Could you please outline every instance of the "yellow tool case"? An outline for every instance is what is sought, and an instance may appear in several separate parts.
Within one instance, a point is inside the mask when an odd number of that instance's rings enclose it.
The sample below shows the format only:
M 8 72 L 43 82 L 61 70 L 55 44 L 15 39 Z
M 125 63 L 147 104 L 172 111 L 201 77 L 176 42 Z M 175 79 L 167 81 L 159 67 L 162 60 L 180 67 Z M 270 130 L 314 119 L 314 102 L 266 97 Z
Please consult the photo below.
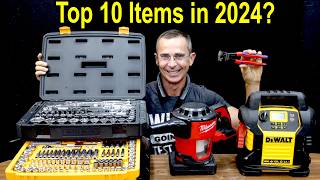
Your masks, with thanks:
M 139 139 L 131 140 L 93 141 L 81 141 L 65 142 L 61 141 L 47 142 L 41 142 L 27 141 L 20 150 L 7 168 L 6 171 L 6 176 L 8 180 L 16 180 L 35 179 L 40 180 L 63 179 L 67 180 L 96 179 L 111 179 L 126 180 L 139 178 L 140 172 L 140 163 L 141 143 Z

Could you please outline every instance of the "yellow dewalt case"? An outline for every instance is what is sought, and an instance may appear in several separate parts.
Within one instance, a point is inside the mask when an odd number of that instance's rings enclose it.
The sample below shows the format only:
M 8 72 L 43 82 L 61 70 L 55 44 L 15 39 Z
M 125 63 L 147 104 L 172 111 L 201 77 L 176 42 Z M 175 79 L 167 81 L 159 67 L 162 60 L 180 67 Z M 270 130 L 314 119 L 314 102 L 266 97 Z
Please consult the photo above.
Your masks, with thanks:
M 98 180 L 113 179 L 124 180 L 137 179 L 140 174 L 140 160 L 141 146 L 139 138 L 134 140 L 100 141 L 63 141 L 43 142 L 27 141 L 20 150 L 5 171 L 7 180 L 35 180 L 33 179 L 42 180 L 83 180 L 94 179 Z
M 239 151 L 236 160 L 237 166 L 241 174 L 246 175 L 260 175 L 264 172 L 286 172 L 293 176 L 308 176 L 309 172 L 309 165 L 311 161 L 309 154 L 312 144 L 312 129 L 314 122 L 314 112 L 312 108 L 307 106 L 304 93 L 292 91 L 260 91 L 251 94 L 246 104 L 240 107 L 240 111 L 239 115 L 240 123 L 238 134 L 238 144 Z

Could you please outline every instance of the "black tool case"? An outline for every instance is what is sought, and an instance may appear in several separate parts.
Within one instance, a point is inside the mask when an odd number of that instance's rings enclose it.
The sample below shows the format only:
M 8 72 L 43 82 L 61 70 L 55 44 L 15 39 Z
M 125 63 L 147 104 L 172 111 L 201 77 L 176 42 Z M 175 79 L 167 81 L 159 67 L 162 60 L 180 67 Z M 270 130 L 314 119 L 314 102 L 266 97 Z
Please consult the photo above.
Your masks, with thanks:
M 48 63 L 49 71 L 45 76 L 41 77 L 40 84 L 40 96 L 43 101 L 35 103 L 25 115 L 16 124 L 19 137 L 30 140 L 52 140 L 75 139 L 79 140 L 84 139 L 127 138 L 141 137 L 143 131 L 147 123 L 146 106 L 143 98 L 145 94 L 146 69 L 145 56 L 145 40 L 143 35 L 138 33 L 120 34 L 117 32 L 91 31 L 93 32 L 72 32 L 69 34 L 49 33 L 43 37 L 43 45 L 42 50 L 43 56 L 43 60 Z

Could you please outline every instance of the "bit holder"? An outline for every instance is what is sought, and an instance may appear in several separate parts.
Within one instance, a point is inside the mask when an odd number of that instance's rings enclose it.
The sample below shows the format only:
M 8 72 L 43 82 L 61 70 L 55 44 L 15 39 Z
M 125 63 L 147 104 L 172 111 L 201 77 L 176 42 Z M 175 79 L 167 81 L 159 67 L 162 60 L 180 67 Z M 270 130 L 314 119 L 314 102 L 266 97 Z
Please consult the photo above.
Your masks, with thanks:
M 87 172 L 85 173 L 95 172 L 126 171 L 135 169 L 138 161 L 140 161 L 135 154 L 140 152 L 140 140 L 119 140 L 121 141 L 95 142 L 83 142 L 83 144 L 77 144 L 61 142 L 50 142 L 49 144 L 46 142 L 31 142 L 22 153 L 14 167 L 14 171 L 18 172 L 43 173 L 66 173 Z

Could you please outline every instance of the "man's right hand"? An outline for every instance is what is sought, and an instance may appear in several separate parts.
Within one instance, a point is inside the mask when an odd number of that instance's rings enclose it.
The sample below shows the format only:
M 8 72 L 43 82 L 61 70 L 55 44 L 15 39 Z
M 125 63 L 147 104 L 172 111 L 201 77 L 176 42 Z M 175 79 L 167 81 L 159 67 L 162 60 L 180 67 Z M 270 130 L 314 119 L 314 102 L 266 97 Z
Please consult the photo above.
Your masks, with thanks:
M 45 62 L 43 62 L 43 56 L 40 52 L 37 57 L 38 59 L 38 61 L 36 61 L 35 66 L 35 75 L 38 80 L 40 80 L 40 76 L 45 75 L 47 73 L 48 69 L 48 64 Z

